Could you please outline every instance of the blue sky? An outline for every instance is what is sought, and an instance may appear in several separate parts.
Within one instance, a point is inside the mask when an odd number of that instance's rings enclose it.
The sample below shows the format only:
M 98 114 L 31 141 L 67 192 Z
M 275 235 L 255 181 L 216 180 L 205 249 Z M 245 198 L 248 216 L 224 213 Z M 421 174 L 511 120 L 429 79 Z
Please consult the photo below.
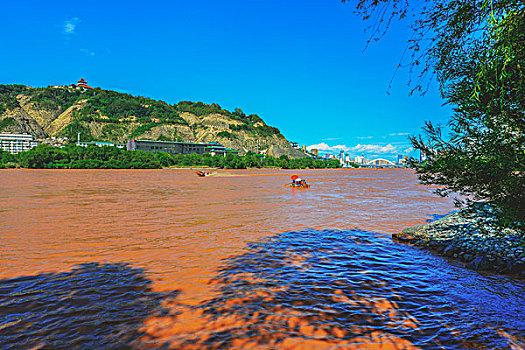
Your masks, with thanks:
M 410 32 L 404 23 L 396 23 L 382 40 L 374 43 L 365 50 L 367 25 L 353 14 L 352 7 L 337 0 L 300 0 L 146 1 L 30 1 L 18 0 L 3 3 L 0 15 L 0 48 L 0 83 L 39 86 L 70 84 L 83 77 L 93 86 L 141 95 L 174 103 L 183 100 L 217 103 L 230 111 L 238 107 L 248 114 L 259 114 L 269 125 L 278 127 L 288 140 L 336 152 L 342 148 L 353 155 L 380 156 L 392 159 L 398 154 L 408 154 L 410 146 L 405 135 L 419 132 L 424 121 L 445 122 L 450 114 L 450 108 L 444 106 L 435 85 L 425 96 L 409 96 L 407 69 L 398 71 L 388 95 L 388 86 L 405 48 Z

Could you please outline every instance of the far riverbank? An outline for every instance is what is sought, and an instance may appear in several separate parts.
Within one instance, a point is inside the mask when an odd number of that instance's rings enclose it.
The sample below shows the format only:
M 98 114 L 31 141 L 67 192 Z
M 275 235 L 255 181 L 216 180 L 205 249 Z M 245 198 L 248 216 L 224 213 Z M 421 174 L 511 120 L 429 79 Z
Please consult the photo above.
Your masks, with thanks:
M 171 154 L 160 152 L 130 151 L 108 146 L 100 147 L 92 145 L 83 148 L 72 144 L 62 148 L 42 144 L 28 151 L 14 154 L 0 150 L 0 168 L 64 169 L 157 169 L 169 167 L 204 167 L 228 169 L 267 168 L 300 169 L 340 168 L 341 166 L 338 160 L 333 159 L 327 160 L 308 158 L 299 158 L 295 159 L 284 156 L 277 158 L 250 153 L 242 156 L 230 152 L 224 156 L 207 153 L 201 154 L 196 153 L 186 154 Z

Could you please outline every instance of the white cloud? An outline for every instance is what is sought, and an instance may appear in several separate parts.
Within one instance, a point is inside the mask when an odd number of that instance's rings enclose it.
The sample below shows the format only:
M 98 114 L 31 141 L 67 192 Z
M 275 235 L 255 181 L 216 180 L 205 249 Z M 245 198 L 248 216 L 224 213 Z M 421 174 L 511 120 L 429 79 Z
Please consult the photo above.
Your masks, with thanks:
M 305 147 L 310 151 L 312 149 L 317 149 L 320 151 L 334 151 L 338 152 L 342 150 L 344 151 L 348 151 L 349 149 L 346 145 L 342 145 L 330 146 L 327 144 L 323 142 L 322 143 L 309 146 Z
M 76 34 L 75 30 L 79 22 L 79 18 L 78 17 L 74 17 L 74 18 L 67 20 L 64 22 L 63 29 L 64 34 L 68 35 L 75 34 Z
M 398 132 L 400 133 L 391 133 L 387 135 L 389 136 L 406 136 L 410 134 L 408 133 Z
M 323 142 L 318 144 L 308 146 L 307 148 L 310 152 L 311 149 L 317 149 L 324 152 L 341 152 L 339 151 L 349 152 L 357 154 L 363 154 L 361 153 L 370 154 L 395 154 L 399 153 L 399 148 L 391 144 L 384 145 L 368 144 L 359 144 L 353 147 L 349 147 L 345 145 L 339 145 L 331 146 Z
M 82 48 L 79 50 L 89 56 L 95 56 L 95 52 L 93 52 L 87 49 Z
M 325 138 L 327 139 L 322 139 L 322 141 L 333 141 L 340 140 L 343 138 Z
M 412 147 L 410 147 L 406 149 L 403 151 L 405 154 L 408 154 L 414 151 L 414 148 Z
M 393 144 L 384 145 L 366 144 L 360 145 L 362 144 L 358 144 L 350 149 L 352 151 L 358 153 L 377 153 L 384 154 L 391 153 L 395 153 L 399 152 L 397 147 L 392 145 Z
M 357 137 L 357 139 L 371 139 L 374 137 L 372 136 L 364 136 L 360 137 Z

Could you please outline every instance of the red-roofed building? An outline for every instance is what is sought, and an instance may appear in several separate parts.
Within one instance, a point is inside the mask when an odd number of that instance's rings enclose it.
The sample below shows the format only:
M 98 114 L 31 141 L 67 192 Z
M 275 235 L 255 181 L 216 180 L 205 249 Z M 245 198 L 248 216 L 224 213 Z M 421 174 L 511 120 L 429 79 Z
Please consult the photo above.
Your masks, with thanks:
M 87 81 L 86 81 L 82 78 L 77 82 L 76 87 L 79 88 L 92 89 L 94 88 L 87 85 Z

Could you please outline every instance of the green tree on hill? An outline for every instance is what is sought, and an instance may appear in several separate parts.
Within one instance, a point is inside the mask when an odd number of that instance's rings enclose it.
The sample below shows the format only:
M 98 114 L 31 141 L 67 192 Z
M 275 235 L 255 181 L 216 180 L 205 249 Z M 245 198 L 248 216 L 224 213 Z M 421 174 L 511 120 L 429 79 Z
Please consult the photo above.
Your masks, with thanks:
M 216 103 L 209 104 L 201 102 L 182 101 L 176 104 L 170 104 L 140 96 L 136 96 L 98 88 L 84 90 L 71 87 L 63 87 L 31 88 L 20 85 L 0 85 L 0 115 L 9 110 L 21 107 L 18 100 L 22 94 L 30 109 L 42 109 L 52 113 L 57 116 L 71 106 L 78 107 L 72 110 L 73 120 L 57 136 L 66 137 L 72 142 L 76 142 L 78 132 L 82 133 L 82 141 L 90 141 L 94 140 L 91 130 L 101 139 L 111 141 L 122 139 L 126 136 L 133 138 L 141 136 L 157 127 L 164 126 L 188 126 L 188 122 L 179 114 L 186 112 L 201 116 L 212 114 L 219 114 L 238 121 L 238 125 L 231 125 L 231 131 L 244 131 L 260 137 L 270 137 L 274 136 L 283 137 L 278 129 L 265 124 L 262 118 L 254 114 L 246 116 L 242 110 L 238 108 L 233 112 L 224 109 Z M 232 139 L 236 138 L 235 132 L 223 131 L 217 136 Z M 170 140 L 180 140 L 180 135 L 162 135 L 158 137 Z M 9 119 L 0 124 L 0 129 L 5 129 L 13 124 L 13 120 Z M 204 129 L 209 127 L 203 124 L 198 125 Z M 174 128 L 163 128 L 164 132 Z
M 91 133 L 91 130 L 80 121 L 78 120 L 73 120 L 70 124 L 65 127 L 59 134 L 59 136 L 68 138 L 69 142 L 73 143 L 77 142 L 78 138 L 78 133 L 80 133 L 81 141 L 84 142 L 89 142 L 95 140 Z

